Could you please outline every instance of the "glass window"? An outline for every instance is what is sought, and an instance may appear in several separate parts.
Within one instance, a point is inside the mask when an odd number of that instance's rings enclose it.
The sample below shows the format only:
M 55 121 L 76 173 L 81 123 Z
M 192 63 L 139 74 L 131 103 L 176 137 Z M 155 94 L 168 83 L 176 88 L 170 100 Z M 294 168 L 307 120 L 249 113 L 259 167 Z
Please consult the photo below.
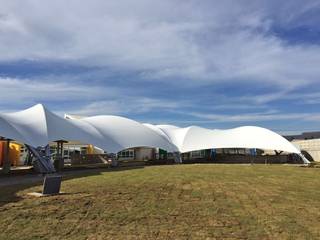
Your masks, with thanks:
M 134 156 L 134 150 L 132 149 L 128 149 L 130 150 L 125 150 L 118 153 L 118 156 L 121 158 L 133 158 Z
M 191 157 L 194 158 L 203 158 L 205 155 L 205 150 L 202 150 L 198 151 L 192 151 L 191 153 Z

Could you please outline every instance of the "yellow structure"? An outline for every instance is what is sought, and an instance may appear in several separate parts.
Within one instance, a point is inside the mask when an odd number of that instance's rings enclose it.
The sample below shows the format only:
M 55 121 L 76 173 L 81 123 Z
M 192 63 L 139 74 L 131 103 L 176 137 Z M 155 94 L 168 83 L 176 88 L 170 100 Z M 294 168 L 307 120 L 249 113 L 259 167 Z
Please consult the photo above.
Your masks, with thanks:
M 9 158 L 12 166 L 16 166 L 19 165 L 20 156 L 21 148 L 21 144 L 14 142 L 10 142 L 9 146 L 10 150 L 9 151 Z M 0 165 L 2 166 L 4 158 L 6 157 L 5 155 L 7 151 L 6 152 L 7 147 L 7 143 L 5 141 L 1 141 L 3 142 L 0 142 L 0 149 L 1 147 L 0 154 Z
M 11 162 L 13 166 L 15 166 L 19 165 L 20 158 L 21 146 L 20 144 L 16 143 L 10 143 L 9 148 L 10 146 L 9 159 L 10 157 L 10 162 Z
M 94 146 L 92 145 L 88 145 L 87 148 L 87 154 L 94 154 Z

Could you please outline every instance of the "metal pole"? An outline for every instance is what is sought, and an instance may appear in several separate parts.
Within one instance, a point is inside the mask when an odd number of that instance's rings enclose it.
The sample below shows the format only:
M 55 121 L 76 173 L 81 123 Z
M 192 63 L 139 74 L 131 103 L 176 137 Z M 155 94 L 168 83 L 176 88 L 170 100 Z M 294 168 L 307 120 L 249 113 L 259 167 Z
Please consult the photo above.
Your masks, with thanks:
M 62 142 L 58 141 L 56 142 L 57 146 L 56 156 L 54 162 L 54 166 L 56 170 L 56 171 L 60 171 L 60 167 L 61 165 L 60 163 L 62 155 L 61 147 L 61 143 Z
M 63 146 L 63 141 L 60 142 L 61 146 L 60 144 L 61 148 L 61 154 L 60 157 L 61 155 L 60 159 L 59 164 L 59 168 L 61 171 L 64 167 L 64 160 L 63 151 L 64 153 Z

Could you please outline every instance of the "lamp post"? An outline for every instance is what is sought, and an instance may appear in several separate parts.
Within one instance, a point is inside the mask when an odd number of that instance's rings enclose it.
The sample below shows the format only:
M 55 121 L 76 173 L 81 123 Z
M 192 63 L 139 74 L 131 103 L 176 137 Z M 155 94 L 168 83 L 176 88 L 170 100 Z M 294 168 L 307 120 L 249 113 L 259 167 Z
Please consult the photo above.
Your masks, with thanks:
M 56 156 L 54 162 L 54 166 L 57 172 L 62 170 L 64 166 L 63 149 L 63 144 L 68 142 L 63 140 L 59 140 L 54 142 L 58 143 L 57 144 L 57 151 Z

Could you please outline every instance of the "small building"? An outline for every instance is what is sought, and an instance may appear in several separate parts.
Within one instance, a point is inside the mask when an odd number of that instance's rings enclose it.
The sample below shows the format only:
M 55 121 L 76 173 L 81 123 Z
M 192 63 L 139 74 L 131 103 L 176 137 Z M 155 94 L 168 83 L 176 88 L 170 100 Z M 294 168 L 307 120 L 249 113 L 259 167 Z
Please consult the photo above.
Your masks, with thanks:
M 104 151 L 101 149 L 89 144 L 84 144 L 77 142 L 69 141 L 71 142 L 64 143 L 63 148 L 63 158 L 65 163 L 70 163 L 71 161 L 72 156 L 78 154 L 82 155 L 93 154 L 104 154 Z M 52 143 L 51 145 L 50 143 L 50 152 L 52 159 L 55 157 L 56 152 L 57 148 L 56 143 Z
M 140 161 L 144 162 L 154 160 L 156 157 L 156 155 L 159 151 L 159 149 L 144 147 L 137 147 L 135 148 L 126 149 L 122 151 L 121 151 L 117 154 L 118 158 L 118 161 Z
M 293 144 L 297 146 L 309 161 L 315 161 L 320 162 L 320 132 L 304 132 L 303 134 L 297 135 L 286 136 L 284 137 L 293 143 Z
M 79 142 L 74 141 L 70 141 L 63 144 L 62 158 L 65 166 L 72 165 L 70 166 L 82 165 L 95 164 L 100 163 L 104 163 L 106 159 L 104 158 L 106 154 L 103 150 L 90 144 L 83 144 Z M 55 143 L 51 143 L 50 146 L 50 155 L 53 162 L 55 158 L 57 153 L 57 144 Z
M 308 160 L 320 162 L 320 138 L 318 139 L 312 139 L 302 140 L 296 139 L 292 141 L 293 144 L 298 146 L 301 150 L 301 151 L 305 156 Z

